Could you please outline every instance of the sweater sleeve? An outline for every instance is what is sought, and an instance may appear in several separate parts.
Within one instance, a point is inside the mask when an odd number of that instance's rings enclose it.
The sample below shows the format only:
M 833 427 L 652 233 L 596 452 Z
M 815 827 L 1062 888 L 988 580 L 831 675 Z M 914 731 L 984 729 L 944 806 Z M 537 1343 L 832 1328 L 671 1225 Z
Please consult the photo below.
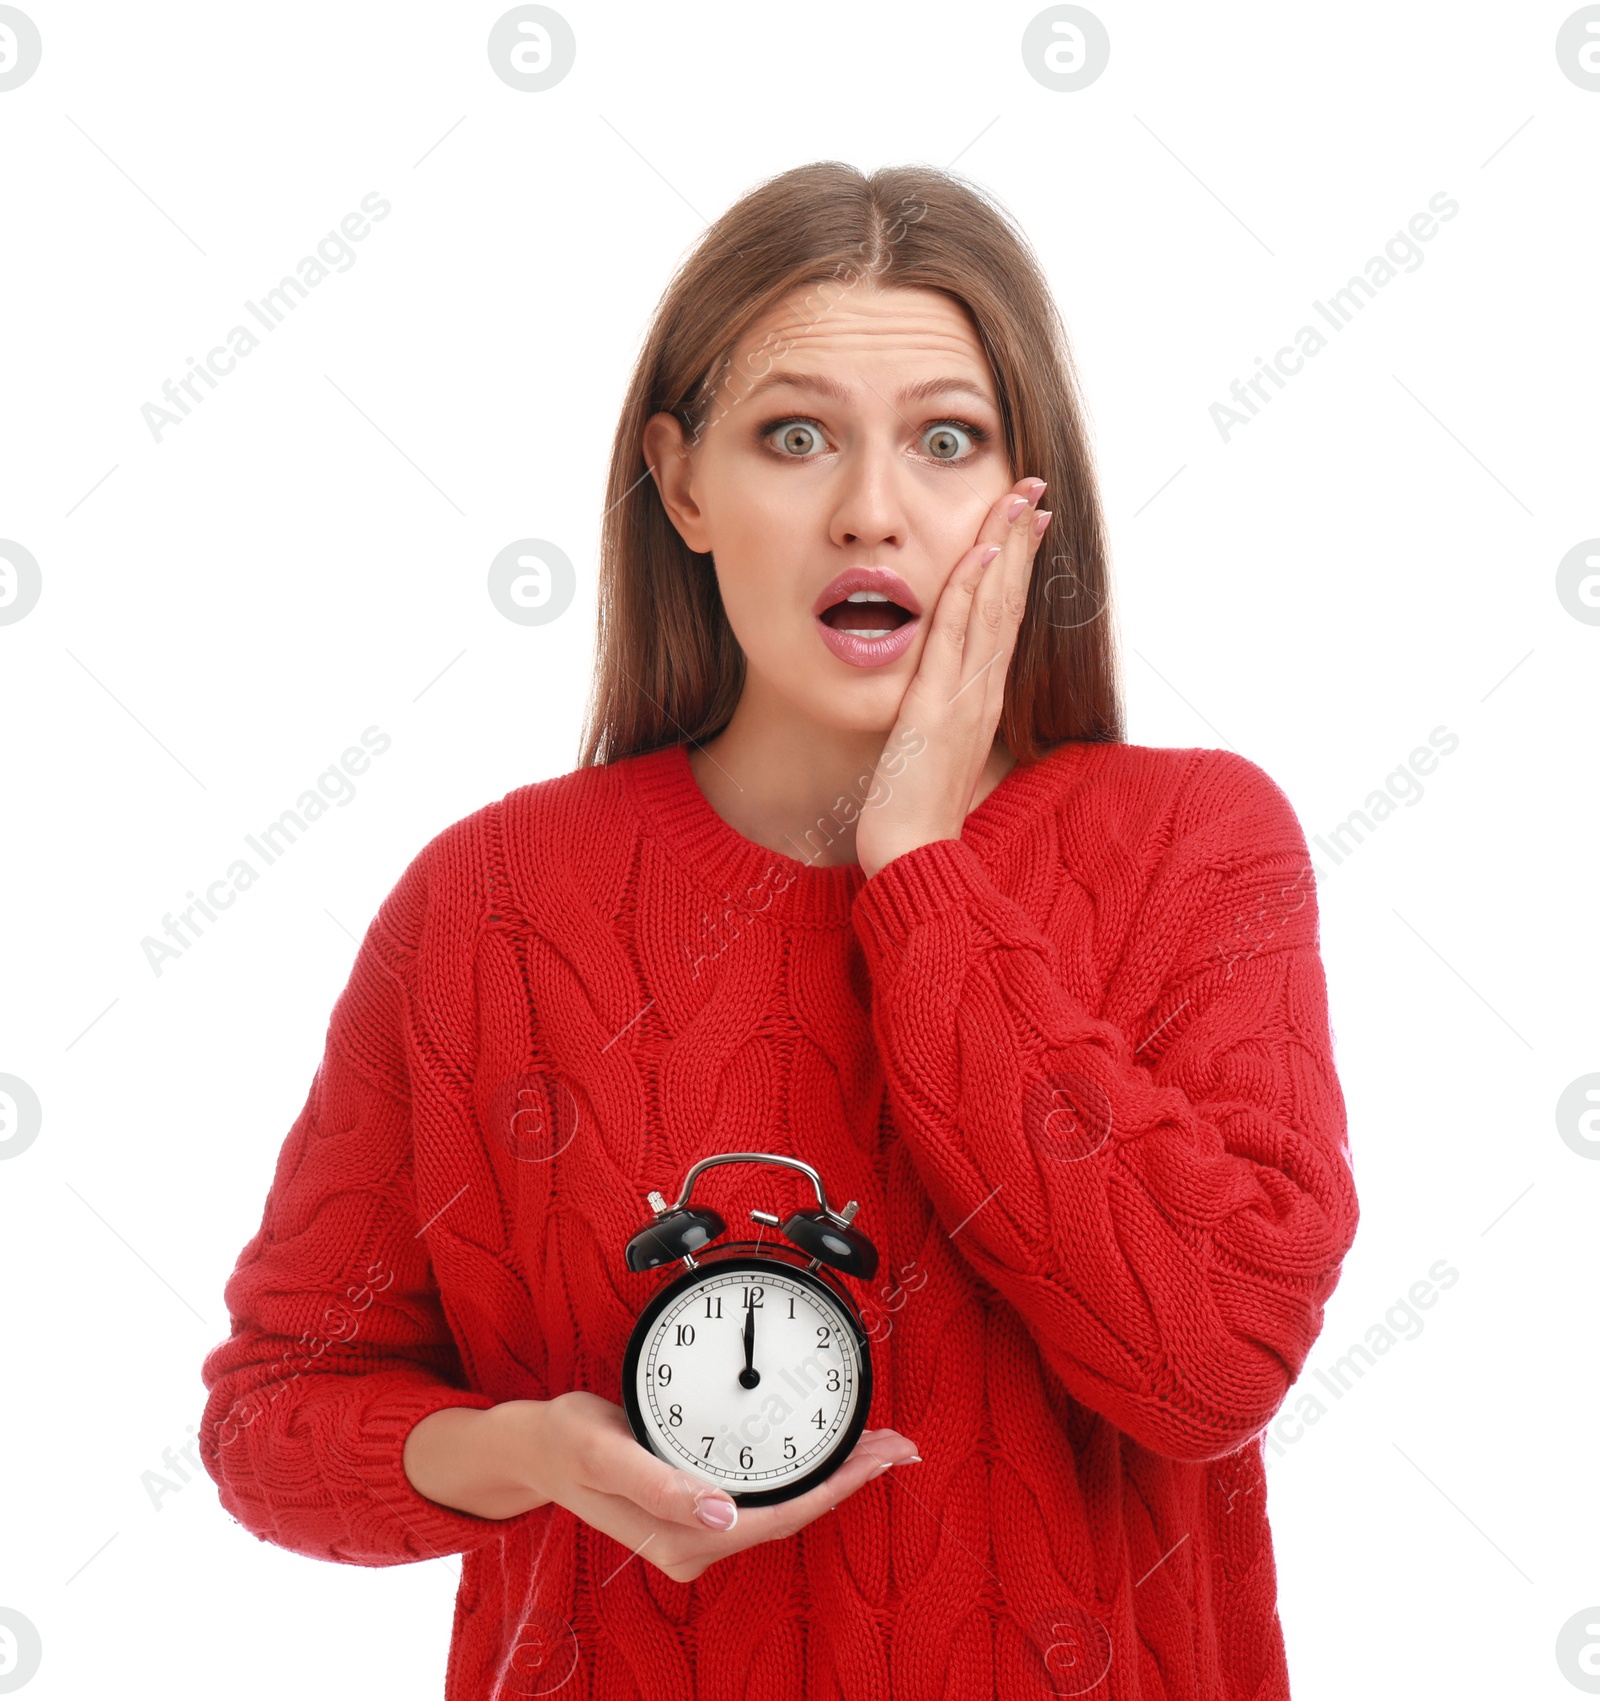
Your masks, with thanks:
M 226 1510 L 259 1538 L 322 1560 L 381 1567 L 465 1551 L 504 1534 L 516 1520 L 484 1520 L 418 1495 L 403 1470 L 403 1444 L 418 1420 L 447 1406 L 489 1409 L 497 1401 L 469 1389 L 439 1299 L 415 1206 L 407 1066 L 411 1003 L 406 987 L 426 891 L 420 856 L 384 902 L 360 946 L 351 975 L 333 1010 L 321 1059 L 304 1105 L 281 1147 L 259 1230 L 243 1249 L 224 1290 L 233 1333 L 206 1355 L 200 1374 L 209 1393 L 200 1428 L 201 1455 Z
M 1231 1453 L 1272 1419 L 1308 1355 L 1358 1221 L 1343 1099 L 1334 1067 L 1312 873 L 1303 835 L 1286 797 L 1260 768 L 1228 752 L 1213 752 L 1198 789 L 1204 815 L 1167 850 L 1139 909 L 1129 949 L 1171 966 L 1151 975 L 1137 956 L 1117 965 L 1115 981 L 1140 988 L 1148 1031 L 1133 1033 L 1097 1016 L 1067 989 L 1096 979 L 1064 973 L 1063 950 L 1091 950 L 1092 935 L 1060 948 L 993 880 L 963 839 L 936 840 L 891 860 L 860 889 L 853 914 L 873 983 L 873 1026 L 898 1127 L 955 1249 L 1011 1304 L 1067 1390 L 1152 1452 L 1189 1461 Z

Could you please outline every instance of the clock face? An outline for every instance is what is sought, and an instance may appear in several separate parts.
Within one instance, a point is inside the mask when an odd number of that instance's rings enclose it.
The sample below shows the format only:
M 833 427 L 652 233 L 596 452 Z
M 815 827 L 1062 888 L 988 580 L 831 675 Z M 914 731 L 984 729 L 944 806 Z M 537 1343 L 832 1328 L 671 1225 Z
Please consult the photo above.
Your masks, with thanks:
M 872 1389 L 865 1337 L 846 1304 L 809 1271 L 770 1259 L 744 1258 L 705 1263 L 669 1285 L 647 1307 L 633 1333 L 624 1370 L 625 1405 L 636 1437 L 661 1458 L 750 1505 L 786 1500 L 821 1481 L 847 1456 L 864 1427 Z

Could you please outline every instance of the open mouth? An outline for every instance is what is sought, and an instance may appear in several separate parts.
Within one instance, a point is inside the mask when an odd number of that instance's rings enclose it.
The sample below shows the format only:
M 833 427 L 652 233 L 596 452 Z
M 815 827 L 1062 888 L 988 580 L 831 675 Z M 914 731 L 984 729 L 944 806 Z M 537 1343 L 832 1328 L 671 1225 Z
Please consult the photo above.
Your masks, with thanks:
M 824 610 L 818 618 L 833 630 L 852 636 L 868 639 L 876 639 L 894 631 L 915 617 L 911 612 L 882 593 L 867 591 L 855 591 L 846 598 Z

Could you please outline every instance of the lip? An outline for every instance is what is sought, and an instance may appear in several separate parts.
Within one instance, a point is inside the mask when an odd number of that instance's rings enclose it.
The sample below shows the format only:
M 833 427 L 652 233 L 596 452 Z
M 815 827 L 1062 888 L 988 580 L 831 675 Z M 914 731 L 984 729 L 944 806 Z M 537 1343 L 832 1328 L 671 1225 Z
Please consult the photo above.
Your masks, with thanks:
M 914 617 L 919 617 L 923 611 L 906 581 L 892 569 L 875 565 L 851 567 L 841 572 L 825 586 L 813 605 L 813 616 L 819 616 L 827 609 L 856 591 L 871 591 L 881 593 L 907 610 Z
M 892 570 L 879 566 L 847 568 L 827 584 L 813 605 L 813 616 L 822 641 L 837 658 L 851 666 L 869 668 L 884 666 L 906 653 L 920 627 L 921 607 L 903 578 Z M 905 608 L 912 617 L 883 638 L 864 639 L 833 629 L 820 616 L 828 609 L 857 590 L 872 591 L 883 595 Z

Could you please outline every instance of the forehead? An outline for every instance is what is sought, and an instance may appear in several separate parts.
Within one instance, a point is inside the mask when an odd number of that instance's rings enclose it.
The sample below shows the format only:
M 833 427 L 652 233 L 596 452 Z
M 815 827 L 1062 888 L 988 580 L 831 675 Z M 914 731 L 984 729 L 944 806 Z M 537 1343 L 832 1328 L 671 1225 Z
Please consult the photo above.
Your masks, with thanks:
M 799 288 L 777 303 L 749 328 L 736 347 L 732 370 L 771 371 L 775 377 L 790 369 L 847 377 L 848 370 L 867 364 L 882 369 L 917 371 L 937 363 L 940 371 L 968 379 L 984 396 L 995 396 L 988 362 L 966 310 L 952 298 L 934 289 L 889 289 L 832 281 Z

